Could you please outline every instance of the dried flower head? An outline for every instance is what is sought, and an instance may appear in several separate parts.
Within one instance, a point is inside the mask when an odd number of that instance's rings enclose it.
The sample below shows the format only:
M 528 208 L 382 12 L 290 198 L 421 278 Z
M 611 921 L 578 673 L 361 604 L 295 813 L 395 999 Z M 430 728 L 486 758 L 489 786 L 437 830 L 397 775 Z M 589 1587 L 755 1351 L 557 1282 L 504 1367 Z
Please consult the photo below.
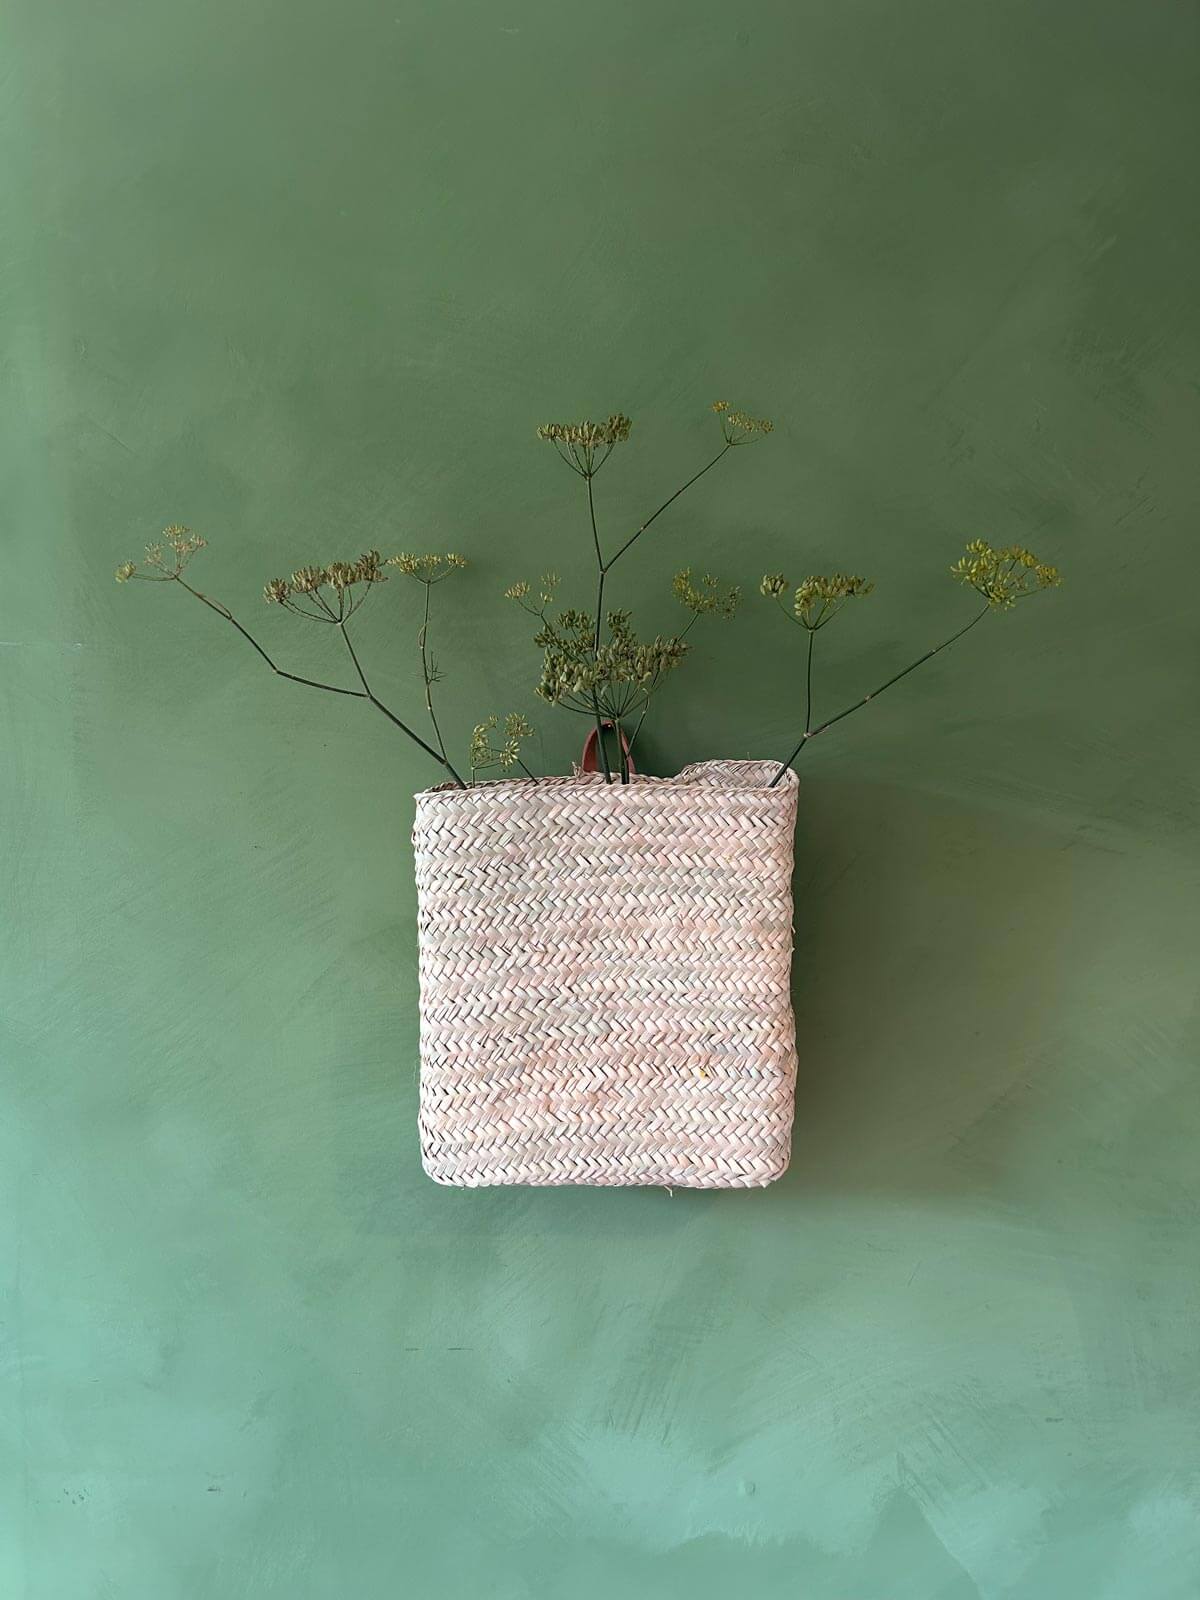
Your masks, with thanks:
M 293 572 L 287 586 L 293 593 L 306 595 L 315 593 L 326 583 L 327 575 L 325 568 L 307 564 Z
M 875 584 L 858 576 L 835 573 L 830 575 L 807 578 L 796 591 L 793 602 L 793 611 L 799 621 L 805 626 L 815 630 L 829 622 L 849 598 L 865 596 L 873 590 Z
M 491 736 L 498 726 L 498 719 L 494 714 L 473 729 L 469 750 L 469 762 L 472 772 L 472 780 L 477 772 L 497 767 L 506 772 L 521 762 L 521 742 L 534 735 L 534 729 L 520 713 L 511 713 L 505 718 L 503 742 L 494 742 Z
M 994 550 L 985 540 L 976 539 L 967 544 L 966 553 L 951 569 L 952 576 L 975 590 L 995 609 L 1011 609 L 1018 600 L 1061 583 L 1061 576 L 1057 568 L 1041 562 L 1031 551 L 1016 545 Z
M 178 558 L 185 559 L 198 550 L 207 546 L 203 537 L 193 534 L 189 528 L 178 524 L 171 524 L 164 528 L 162 537 Z
M 357 610 L 372 587 L 387 580 L 386 564 L 377 549 L 363 553 L 356 561 L 335 561 L 325 566 L 309 564 L 298 568 L 289 577 L 269 580 L 264 587 L 263 596 L 267 603 L 280 605 L 297 614 L 317 621 L 337 623 L 345 620 Z M 362 594 L 352 593 L 361 586 Z
M 493 764 L 493 750 L 489 735 L 497 726 L 497 717 L 493 715 L 473 728 L 469 749 L 469 763 L 473 771 L 487 768 Z
M 706 573 L 697 584 L 693 584 L 691 569 L 684 569 L 675 575 L 672 586 L 675 597 L 697 617 L 704 615 L 715 615 L 728 620 L 734 615 L 740 602 L 741 593 L 739 586 L 722 590 L 718 578 Z
M 384 562 L 378 550 L 371 550 L 362 554 L 351 568 L 350 581 L 372 583 L 386 581 L 388 574 L 383 571 Z
M 757 436 L 762 436 L 773 432 L 773 422 L 764 418 L 754 418 L 742 411 L 731 409 L 727 401 L 713 402 L 712 410 L 718 415 L 725 440 L 728 445 L 737 445 L 747 442 Z
M 426 584 L 433 584 L 441 581 L 455 571 L 464 569 L 467 563 L 463 557 L 452 552 L 441 554 L 416 555 L 405 553 L 389 557 L 386 564 L 395 567 L 402 573 Z
M 769 574 L 763 576 L 759 587 L 762 595 L 769 598 L 779 599 L 788 588 L 788 581 L 784 574 Z
M 609 611 L 605 619 L 608 637 L 596 648 L 593 616 L 581 610 L 567 607 L 556 617 L 542 616 L 543 625 L 533 640 L 543 652 L 542 675 L 536 690 L 541 699 L 588 716 L 600 715 L 610 720 L 620 720 L 643 708 L 664 676 L 681 663 L 689 649 L 682 637 L 658 637 L 644 643 L 634 635 L 628 611 Z
M 538 581 L 536 603 L 530 599 L 534 592 L 534 587 L 525 579 L 511 585 L 503 591 L 503 598 L 514 600 L 521 604 L 522 608 L 537 616 L 541 616 L 545 609 L 553 603 L 556 594 L 559 578 L 557 573 L 550 571 L 542 574 Z
M 582 477 L 590 478 L 594 476 L 616 445 L 628 439 L 632 426 L 631 419 L 620 413 L 614 413 L 605 422 L 549 423 L 541 425 L 536 430 L 538 439 L 552 442 L 561 458 Z
M 628 439 L 632 428 L 632 420 L 620 413 L 613 413 L 606 421 L 599 423 L 588 421 L 577 423 L 548 423 L 537 427 L 537 438 L 585 449 L 613 446 Z
M 122 563 L 115 571 L 116 582 L 123 583 L 135 578 L 151 581 L 169 581 L 179 577 L 196 551 L 206 547 L 206 540 L 183 525 L 171 524 L 164 528 L 159 538 L 145 547 L 144 562 L 149 571 L 141 571 L 137 563 L 130 561 Z
M 325 583 L 336 592 L 344 591 L 350 588 L 354 580 L 353 575 L 354 570 L 352 564 L 342 561 L 334 561 L 325 570 Z

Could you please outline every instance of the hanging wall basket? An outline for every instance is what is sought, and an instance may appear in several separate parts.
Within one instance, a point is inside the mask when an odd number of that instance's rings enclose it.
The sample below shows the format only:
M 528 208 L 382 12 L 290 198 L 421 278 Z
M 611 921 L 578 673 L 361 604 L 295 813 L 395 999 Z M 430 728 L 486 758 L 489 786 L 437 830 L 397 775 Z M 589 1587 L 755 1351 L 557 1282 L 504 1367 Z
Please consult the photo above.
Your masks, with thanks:
M 691 765 L 669 780 L 635 775 L 624 785 L 583 770 L 573 777 L 493 782 L 467 789 L 442 787 L 417 795 L 414 836 L 419 912 L 421 1007 L 420 1126 L 423 1164 L 430 1178 L 447 1185 L 656 1185 L 716 1188 L 763 1186 L 782 1175 L 789 1158 L 796 1060 L 789 980 L 792 944 L 791 878 L 798 779 L 789 769 L 774 789 L 775 762 L 715 761 Z

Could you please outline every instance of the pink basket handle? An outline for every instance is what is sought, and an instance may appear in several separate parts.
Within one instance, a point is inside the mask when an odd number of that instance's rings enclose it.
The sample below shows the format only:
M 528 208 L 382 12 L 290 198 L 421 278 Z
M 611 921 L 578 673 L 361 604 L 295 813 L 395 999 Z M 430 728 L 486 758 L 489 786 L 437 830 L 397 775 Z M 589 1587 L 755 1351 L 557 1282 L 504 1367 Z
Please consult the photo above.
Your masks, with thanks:
M 580 771 L 586 773 L 594 773 L 599 770 L 598 759 L 598 729 L 593 727 L 589 732 L 585 741 L 580 762 Z M 631 775 L 637 772 L 623 728 L 620 735 L 628 769 Z M 613 730 L 614 724 L 610 721 L 605 721 L 602 726 L 607 730 Z

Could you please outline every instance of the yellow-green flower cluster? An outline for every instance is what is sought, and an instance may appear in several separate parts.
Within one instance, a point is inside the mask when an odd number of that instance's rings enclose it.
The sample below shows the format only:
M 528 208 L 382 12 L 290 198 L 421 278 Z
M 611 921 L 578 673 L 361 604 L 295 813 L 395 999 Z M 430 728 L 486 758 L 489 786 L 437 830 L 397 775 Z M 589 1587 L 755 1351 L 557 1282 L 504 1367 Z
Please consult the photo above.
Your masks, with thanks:
M 773 431 L 773 424 L 769 419 L 752 417 L 740 410 L 731 409 L 728 402 L 723 400 L 712 403 L 712 409 L 719 417 L 723 434 L 728 445 L 735 445 L 747 442 L 754 437 L 768 434 Z
M 817 628 L 829 621 L 849 598 L 864 596 L 872 591 L 874 584 L 859 576 L 836 573 L 830 575 L 808 577 L 796 590 L 793 600 L 793 609 L 797 617 L 805 626 Z
M 493 742 L 492 735 L 498 726 L 498 719 L 494 714 L 473 729 L 469 750 L 469 763 L 473 773 L 496 767 L 506 772 L 520 762 L 521 741 L 534 735 L 534 729 L 520 713 L 511 713 L 505 718 L 503 743 Z
M 995 550 L 985 540 L 977 539 L 967 543 L 966 553 L 951 569 L 952 576 L 975 590 L 995 609 L 1011 609 L 1018 600 L 1061 583 L 1061 576 L 1057 568 L 1042 562 L 1030 550 L 1014 545 Z
M 728 619 L 734 615 L 740 602 L 741 590 L 736 586 L 722 590 L 719 580 L 711 574 L 705 574 L 697 584 L 693 583 L 691 569 L 684 569 L 675 575 L 672 586 L 675 597 L 696 616 L 713 615 Z
M 823 576 L 809 576 L 793 593 L 792 610 L 796 621 L 813 633 L 833 619 L 848 599 L 863 596 L 871 592 L 874 585 L 860 576 L 839 573 Z M 779 601 L 789 588 L 788 580 L 782 573 L 764 575 L 759 586 L 761 595 Z
M 196 551 L 206 547 L 206 540 L 181 524 L 170 524 L 165 527 L 159 539 L 145 546 L 144 564 L 153 571 L 141 572 L 137 563 L 128 560 L 116 568 L 115 576 L 117 583 L 124 583 L 136 577 L 156 581 L 178 578 Z
M 415 555 L 404 553 L 388 557 L 386 564 L 394 567 L 403 574 L 427 584 L 439 582 L 452 572 L 467 567 L 466 559 L 455 553 Z

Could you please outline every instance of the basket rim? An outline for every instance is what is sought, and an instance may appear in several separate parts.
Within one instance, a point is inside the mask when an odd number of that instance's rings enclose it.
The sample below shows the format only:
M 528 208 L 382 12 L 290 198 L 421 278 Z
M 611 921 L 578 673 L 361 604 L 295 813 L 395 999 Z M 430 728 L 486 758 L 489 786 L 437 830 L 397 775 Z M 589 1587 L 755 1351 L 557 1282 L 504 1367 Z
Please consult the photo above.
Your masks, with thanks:
M 660 794 L 670 792 L 777 795 L 781 800 L 794 798 L 800 783 L 799 776 L 789 766 L 773 789 L 769 782 L 697 783 L 688 775 L 712 766 L 744 769 L 758 767 L 767 768 L 773 776 L 779 765 L 776 759 L 762 758 L 753 759 L 713 758 L 687 764 L 674 776 L 658 776 L 638 773 L 626 784 L 616 782 L 606 783 L 603 774 L 577 772 L 565 775 L 548 775 L 540 778 L 516 777 L 485 780 L 466 788 L 448 782 L 417 791 L 414 797 L 417 801 L 447 800 L 458 804 L 474 803 L 497 792 L 519 792 L 524 796 L 561 794 L 565 791 L 604 790 L 611 796 L 613 805 L 623 804 L 635 793 L 650 789 Z

